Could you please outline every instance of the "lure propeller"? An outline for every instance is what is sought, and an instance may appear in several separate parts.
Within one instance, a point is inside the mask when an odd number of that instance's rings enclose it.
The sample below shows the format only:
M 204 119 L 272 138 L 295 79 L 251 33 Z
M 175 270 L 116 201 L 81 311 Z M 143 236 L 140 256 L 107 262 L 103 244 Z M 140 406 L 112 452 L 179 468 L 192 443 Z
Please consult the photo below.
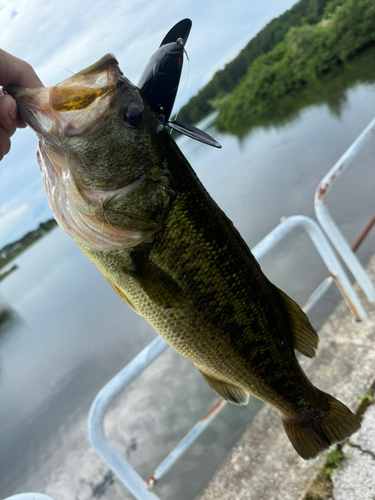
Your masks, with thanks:
M 139 80 L 138 86 L 142 91 L 152 110 L 163 125 L 167 126 L 189 137 L 214 147 L 221 148 L 221 145 L 214 139 L 206 133 L 194 126 L 178 121 L 169 121 L 179 85 L 183 63 L 184 48 L 191 30 L 192 23 L 190 19 L 183 19 L 178 23 L 167 33 L 158 49 L 150 59 Z

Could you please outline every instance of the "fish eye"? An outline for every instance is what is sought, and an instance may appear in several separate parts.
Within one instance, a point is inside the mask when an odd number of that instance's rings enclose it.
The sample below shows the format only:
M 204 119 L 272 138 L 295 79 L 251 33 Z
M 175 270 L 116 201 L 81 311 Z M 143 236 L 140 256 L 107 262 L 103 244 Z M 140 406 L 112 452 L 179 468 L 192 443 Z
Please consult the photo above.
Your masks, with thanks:
M 134 105 L 130 105 L 130 106 L 124 109 L 122 113 L 122 117 L 124 121 L 127 125 L 132 127 L 136 127 L 141 123 L 143 114 L 142 113 L 142 112 L 138 107 Z

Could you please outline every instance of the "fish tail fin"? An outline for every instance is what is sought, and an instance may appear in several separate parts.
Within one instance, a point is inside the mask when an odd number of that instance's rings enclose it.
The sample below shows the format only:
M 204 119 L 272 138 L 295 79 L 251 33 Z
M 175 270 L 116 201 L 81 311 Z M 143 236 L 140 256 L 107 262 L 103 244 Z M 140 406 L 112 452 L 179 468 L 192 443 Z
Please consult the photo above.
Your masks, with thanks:
M 360 428 L 360 420 L 342 403 L 332 396 L 317 389 L 320 402 L 320 407 L 309 410 L 295 417 L 283 419 L 283 424 L 287 435 L 297 452 L 302 458 L 307 459 L 313 458 L 334 443 L 343 441 Z

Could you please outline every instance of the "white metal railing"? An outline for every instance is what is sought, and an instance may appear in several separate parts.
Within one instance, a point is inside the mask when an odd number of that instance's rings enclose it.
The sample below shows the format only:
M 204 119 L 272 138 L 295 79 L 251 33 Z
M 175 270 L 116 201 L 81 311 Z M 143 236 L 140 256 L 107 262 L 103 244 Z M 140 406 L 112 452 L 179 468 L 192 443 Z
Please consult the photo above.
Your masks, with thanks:
M 225 406 L 226 401 L 220 398 L 206 414 L 190 431 L 155 470 L 148 480 L 144 481 L 123 456 L 114 448 L 105 435 L 104 424 L 104 419 L 107 408 L 116 396 L 154 359 L 164 350 L 167 345 L 161 337 L 157 337 L 98 393 L 91 407 L 88 420 L 88 432 L 92 445 L 102 459 L 117 476 L 129 491 L 139 500 L 155 500 L 159 498 L 150 490 L 153 486 L 177 460 L 203 431 L 211 421 Z M 356 321 L 360 322 L 366 319 L 366 314 L 353 289 L 337 257 L 330 246 L 322 230 L 316 222 L 306 216 L 293 216 L 283 221 L 260 242 L 253 249 L 254 256 L 259 259 L 295 228 L 302 228 L 309 235 L 351 310 Z M 321 290 L 309 303 L 310 309 L 322 295 Z
M 110 443 L 105 435 L 104 426 L 104 419 L 105 413 L 113 399 L 147 366 L 167 347 L 167 343 L 159 336 L 147 346 L 124 368 L 103 387 L 94 400 L 90 409 L 88 420 L 88 434 L 91 442 L 94 448 L 102 459 L 108 466 L 119 478 L 126 487 L 137 499 L 152 500 L 159 499 L 156 495 L 148 490 L 146 483 L 141 477 Z
M 285 219 L 259 243 L 253 249 L 254 256 L 259 259 L 290 232 L 297 227 L 304 229 L 308 234 L 316 247 L 330 273 L 330 276 L 334 279 L 348 306 L 351 310 L 355 321 L 360 322 L 366 320 L 367 316 L 343 268 L 319 225 L 312 219 L 308 217 L 297 215 Z M 318 288 L 310 298 L 308 302 L 308 309 L 311 309 L 327 289 L 323 282 L 321 287 Z M 302 309 L 307 310 L 306 304 Z
M 350 247 L 332 218 L 327 207 L 327 200 L 328 194 L 333 184 L 336 180 L 347 168 L 352 162 L 358 152 L 370 139 L 374 137 L 375 129 L 375 117 L 325 176 L 319 184 L 316 191 L 314 204 L 317 218 L 327 235 L 338 252 L 365 293 L 369 301 L 375 302 L 375 288 L 359 260 Z

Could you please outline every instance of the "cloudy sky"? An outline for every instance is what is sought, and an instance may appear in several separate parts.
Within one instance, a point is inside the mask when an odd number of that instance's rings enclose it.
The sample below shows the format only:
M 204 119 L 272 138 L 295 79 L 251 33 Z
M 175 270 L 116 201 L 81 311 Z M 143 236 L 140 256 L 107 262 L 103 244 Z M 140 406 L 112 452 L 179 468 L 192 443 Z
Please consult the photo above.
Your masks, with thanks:
M 189 66 L 185 60 L 184 72 L 176 102 L 177 107 L 187 102 L 212 76 L 219 69 L 236 56 L 249 40 L 273 18 L 278 16 L 293 5 L 297 0 L 233 0 L 229 1 L 197 0 L 114 0 L 110 2 L 102 0 L 16 0 L 12 2 L 0 0 L 0 47 L 5 50 L 31 63 L 47 87 L 69 77 L 69 71 L 76 72 L 91 64 L 108 52 L 115 53 L 123 72 L 133 83 L 137 82 L 149 58 L 155 51 L 168 30 L 178 21 L 187 17 L 194 22 L 186 48 L 190 61 Z M 12 150 L 0 164 L 0 247 L 19 238 L 26 232 L 52 216 L 44 195 L 44 190 L 35 158 L 37 144 L 36 137 L 30 129 L 18 131 L 12 141 Z

